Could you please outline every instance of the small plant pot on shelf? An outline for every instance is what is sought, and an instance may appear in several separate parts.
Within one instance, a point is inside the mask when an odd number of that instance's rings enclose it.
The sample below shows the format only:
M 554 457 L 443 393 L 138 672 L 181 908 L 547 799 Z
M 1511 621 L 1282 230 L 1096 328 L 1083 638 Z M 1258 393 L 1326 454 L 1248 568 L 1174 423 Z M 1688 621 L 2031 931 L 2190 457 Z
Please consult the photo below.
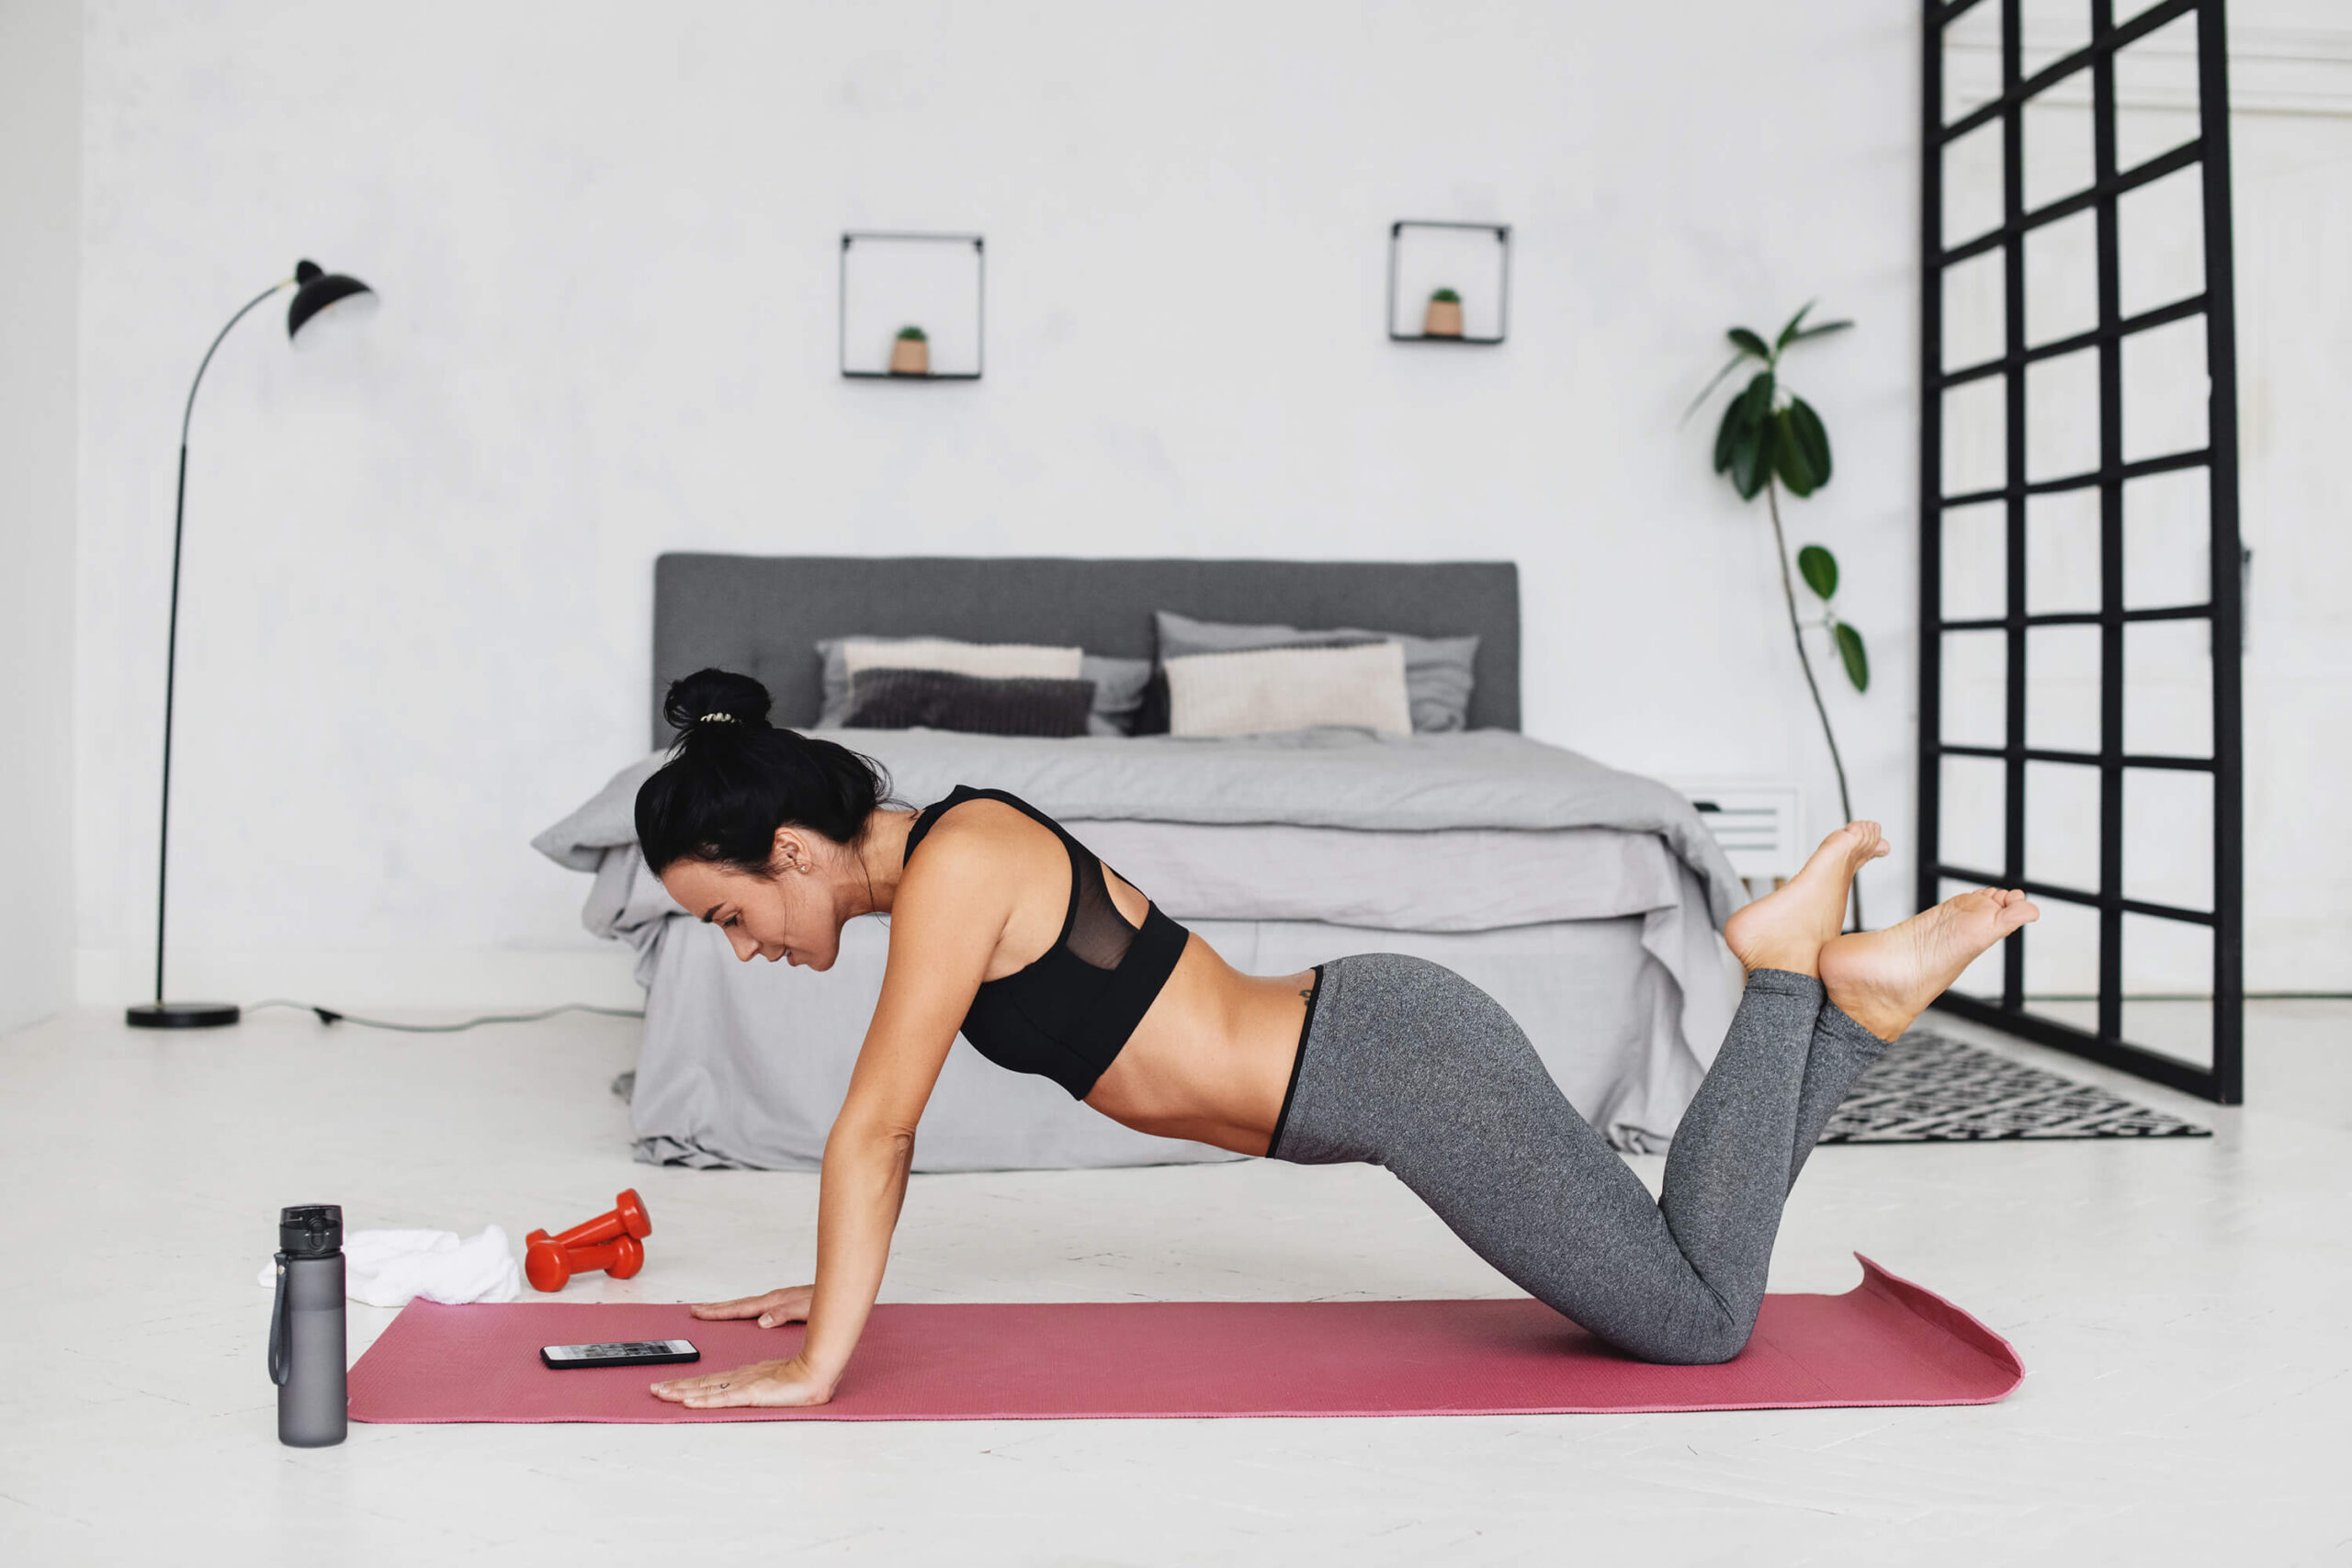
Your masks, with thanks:
M 894 343 L 888 363 L 889 373 L 896 376 L 926 376 L 931 373 L 927 338 L 921 328 L 910 326 L 901 330 Z
M 1451 288 L 1441 288 L 1433 293 L 1426 308 L 1423 334 L 1432 338 L 1461 338 L 1464 334 L 1463 309 L 1459 295 Z

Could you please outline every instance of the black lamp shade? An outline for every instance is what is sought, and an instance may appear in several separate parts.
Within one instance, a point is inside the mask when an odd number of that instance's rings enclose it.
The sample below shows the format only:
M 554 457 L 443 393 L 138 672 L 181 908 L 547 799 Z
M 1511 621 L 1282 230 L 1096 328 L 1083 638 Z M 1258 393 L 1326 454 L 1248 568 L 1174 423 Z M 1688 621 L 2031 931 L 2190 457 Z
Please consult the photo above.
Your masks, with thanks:
M 313 262 L 303 260 L 296 267 L 297 289 L 288 312 L 288 332 L 290 339 L 313 317 L 332 304 L 355 295 L 372 292 L 363 282 L 345 275 L 326 273 Z

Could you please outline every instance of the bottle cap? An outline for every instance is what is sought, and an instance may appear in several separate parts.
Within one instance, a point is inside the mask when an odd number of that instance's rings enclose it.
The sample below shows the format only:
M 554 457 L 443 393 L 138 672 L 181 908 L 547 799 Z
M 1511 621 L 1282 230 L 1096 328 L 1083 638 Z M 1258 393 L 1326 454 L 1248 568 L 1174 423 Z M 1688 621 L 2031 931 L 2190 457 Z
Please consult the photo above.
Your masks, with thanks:
M 343 1236 L 342 1214 L 339 1204 L 289 1206 L 281 1210 L 280 1229 L 280 1249 L 292 1258 L 322 1258 L 336 1256 L 341 1250 Z

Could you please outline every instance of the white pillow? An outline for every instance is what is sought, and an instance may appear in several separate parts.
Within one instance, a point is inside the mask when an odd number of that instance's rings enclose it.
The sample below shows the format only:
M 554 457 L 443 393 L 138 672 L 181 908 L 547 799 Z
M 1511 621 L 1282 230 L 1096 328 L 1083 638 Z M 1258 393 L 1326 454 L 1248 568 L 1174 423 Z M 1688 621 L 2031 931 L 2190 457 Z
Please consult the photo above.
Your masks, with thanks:
M 1290 648 L 1181 656 L 1164 661 L 1169 688 L 1170 733 L 1176 736 L 1212 737 L 1288 731 L 1331 725 L 1368 729 L 1383 735 L 1406 736 L 1412 732 L 1402 644 L 1385 642 L 1349 647 Z
M 912 638 L 909 639 L 851 639 L 842 644 L 846 674 L 853 679 L 863 670 L 881 668 L 935 671 L 978 677 L 1075 680 L 1080 678 L 1083 650 L 1077 647 L 1061 648 L 1022 644 L 977 644 L 944 638 Z

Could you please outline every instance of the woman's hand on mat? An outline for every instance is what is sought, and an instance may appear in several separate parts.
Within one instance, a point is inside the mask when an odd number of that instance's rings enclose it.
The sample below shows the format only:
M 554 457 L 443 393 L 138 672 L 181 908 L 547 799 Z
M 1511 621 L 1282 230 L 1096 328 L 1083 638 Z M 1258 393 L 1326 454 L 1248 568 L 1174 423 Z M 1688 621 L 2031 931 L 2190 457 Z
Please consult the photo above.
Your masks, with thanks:
M 761 1295 L 721 1302 L 694 1304 L 690 1309 L 694 1317 L 704 1320 L 757 1319 L 759 1326 L 767 1327 L 808 1321 L 814 1291 L 813 1284 L 775 1290 Z
M 728 1371 L 656 1382 L 650 1389 L 656 1397 L 693 1408 L 762 1407 L 816 1405 L 831 1401 L 835 1380 L 820 1377 L 797 1358 L 754 1363 Z

